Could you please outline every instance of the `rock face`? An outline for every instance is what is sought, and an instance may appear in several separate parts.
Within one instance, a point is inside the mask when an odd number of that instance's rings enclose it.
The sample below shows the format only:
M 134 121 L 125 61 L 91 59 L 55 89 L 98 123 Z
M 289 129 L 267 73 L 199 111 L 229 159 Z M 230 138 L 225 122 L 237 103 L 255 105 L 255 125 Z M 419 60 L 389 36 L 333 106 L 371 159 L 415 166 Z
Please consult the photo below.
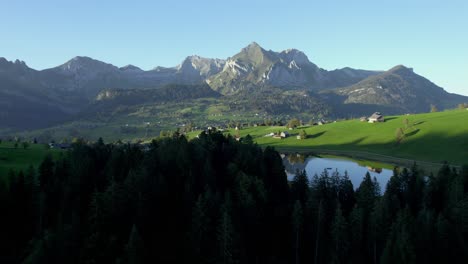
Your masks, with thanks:
M 289 49 L 281 52 L 267 51 L 254 42 L 241 50 L 238 54 L 227 60 L 226 64 L 222 72 L 209 78 L 208 82 L 212 88 L 225 94 L 233 94 L 244 89 L 259 86 L 269 86 L 280 87 L 288 89 L 303 89 L 316 90 L 346 86 L 357 82 L 372 75 L 376 74 L 379 72 L 356 70 L 347 68 L 330 72 L 320 68 L 309 60 L 307 56 L 301 51 L 294 49 Z
M 313 83 L 319 74 L 319 68 L 309 61 L 306 55 L 299 51 L 295 50 L 289 50 L 278 53 L 271 51 L 267 51 L 254 42 L 241 50 L 238 54 L 227 60 L 222 72 L 209 78 L 208 82 L 212 88 L 226 94 L 230 94 L 235 93 L 247 87 L 268 85 L 273 86 L 287 86 L 304 88 Z
M 189 83 L 199 83 L 203 82 L 208 78 L 213 75 L 219 73 L 223 68 L 225 64 L 225 60 L 204 58 L 196 55 L 187 57 L 181 64 L 176 67 L 177 71 L 174 78 L 180 82 Z
M 283 86 L 301 87 L 315 89 L 319 89 L 318 85 L 323 78 L 325 71 L 318 68 L 315 64 L 311 63 L 307 57 L 303 52 L 294 49 L 290 49 L 277 54 L 278 60 L 271 67 L 266 75 L 266 83 L 267 83 L 273 86 L 285 87 Z
M 72 59 L 64 64 L 54 68 L 43 71 L 44 80 L 51 80 L 48 85 L 58 90 L 73 92 L 81 95 L 89 99 L 94 98 L 98 93 L 104 89 L 112 88 L 125 89 L 158 87 L 162 85 L 171 83 L 184 84 L 195 84 L 204 83 L 208 77 L 221 71 L 225 63 L 225 60 L 204 58 L 197 56 L 189 56 L 180 65 L 171 68 L 157 67 L 149 71 L 144 71 L 134 65 L 129 65 L 119 68 L 113 65 L 86 57 L 76 57 Z

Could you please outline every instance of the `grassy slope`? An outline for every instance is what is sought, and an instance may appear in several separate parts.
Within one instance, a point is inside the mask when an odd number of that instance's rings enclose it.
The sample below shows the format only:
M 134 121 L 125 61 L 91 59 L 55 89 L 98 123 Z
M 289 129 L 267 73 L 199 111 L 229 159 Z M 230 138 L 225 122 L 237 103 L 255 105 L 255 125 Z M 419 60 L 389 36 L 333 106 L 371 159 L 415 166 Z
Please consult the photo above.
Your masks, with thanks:
M 468 111 L 455 110 L 436 113 L 388 117 L 386 123 L 371 124 L 353 120 L 332 123 L 321 126 L 304 127 L 309 137 L 304 140 L 297 140 L 295 136 L 302 129 L 288 130 L 292 136 L 282 140 L 263 136 L 271 132 L 285 131 L 285 127 L 253 127 L 239 131 L 241 136 L 249 134 L 253 136 L 256 142 L 263 146 L 271 145 L 281 150 L 306 151 L 334 150 L 341 151 L 361 151 L 421 161 L 438 162 L 446 160 L 454 164 L 468 164 Z M 57 158 L 62 151 L 58 150 L 47 150 L 44 145 L 38 145 L 30 144 L 29 148 L 25 150 L 20 145 L 16 150 L 11 142 L 3 142 L 0 146 L 0 178 L 11 170 L 26 169 L 30 164 L 37 168 L 44 157 L 48 152 Z M 404 128 L 404 119 L 408 119 L 411 127 L 405 130 L 406 136 L 400 144 L 396 144 L 395 135 L 398 128 Z M 189 133 L 189 138 L 193 138 L 200 132 Z M 229 133 L 236 134 L 235 130 Z
M 0 179 L 7 175 L 9 170 L 13 170 L 17 171 L 21 170 L 25 170 L 31 165 L 37 168 L 47 154 L 49 153 L 57 158 L 62 152 L 61 150 L 51 149 L 46 149 L 45 145 L 38 144 L 36 145 L 31 143 L 27 149 L 22 148 L 21 144 L 18 145 L 18 148 L 14 148 L 14 144 L 11 142 L 2 142 L 0 145 Z
M 25 132 L 15 134 L 10 131 L 4 131 L 0 130 L 0 139 L 3 135 L 12 135 L 30 139 L 36 138 L 44 142 L 53 140 L 60 141 L 67 139 L 70 141 L 76 137 L 82 137 L 88 140 L 95 141 L 101 136 L 107 143 L 119 140 L 134 142 L 139 139 L 150 140 L 159 136 L 161 130 L 168 131 L 174 131 L 174 128 L 192 122 L 198 126 L 201 127 L 223 123 L 227 123 L 232 120 L 245 122 L 252 121 L 258 122 L 271 117 L 264 113 L 259 113 L 258 117 L 255 113 L 233 109 L 228 106 L 226 102 L 211 98 L 205 98 L 188 101 L 176 102 L 165 104 L 149 104 L 126 108 L 102 115 L 97 114 L 94 118 L 87 118 L 44 129 Z M 127 124 L 136 129 L 134 133 L 124 133 L 121 128 Z M 47 140 L 44 140 L 44 135 L 50 135 Z M 150 122 L 148 130 L 145 123 Z
M 468 111 L 454 110 L 443 112 L 402 116 L 387 117 L 387 122 L 371 124 L 357 120 L 342 121 L 321 126 L 303 127 L 309 136 L 306 140 L 297 140 L 296 136 L 302 128 L 293 130 L 288 130 L 292 136 L 281 140 L 263 136 L 271 132 L 284 131 L 285 127 L 257 127 L 240 130 L 240 136 L 252 135 L 257 143 L 264 146 L 269 145 L 281 149 L 312 151 L 317 150 L 362 151 L 402 158 L 422 161 L 435 162 L 449 161 L 454 164 L 468 164 Z M 400 144 L 396 144 L 396 129 L 405 127 L 404 122 L 405 118 L 409 120 L 410 128 L 405 130 L 405 137 Z M 235 130 L 230 132 L 235 135 Z

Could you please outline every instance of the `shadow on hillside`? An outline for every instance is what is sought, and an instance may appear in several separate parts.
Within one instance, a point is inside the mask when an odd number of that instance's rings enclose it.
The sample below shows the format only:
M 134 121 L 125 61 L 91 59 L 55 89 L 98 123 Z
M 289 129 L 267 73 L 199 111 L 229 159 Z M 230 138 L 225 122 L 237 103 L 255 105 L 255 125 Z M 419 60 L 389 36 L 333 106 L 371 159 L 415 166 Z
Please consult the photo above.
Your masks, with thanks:
M 414 135 L 418 133 L 420 130 L 421 129 L 417 129 L 413 131 L 405 134 L 405 137 L 409 137 Z
M 327 131 L 323 131 L 315 134 L 309 135 L 308 134 L 307 138 L 317 138 L 325 134 L 326 132 Z
M 418 121 L 414 122 L 413 126 L 416 126 L 424 123 L 427 121 Z
M 356 145 L 360 143 L 366 139 L 368 137 L 362 137 L 360 138 L 359 138 L 355 140 L 348 144 L 349 145 Z
M 389 121 L 397 118 L 395 117 L 387 117 L 386 116 L 385 121 Z

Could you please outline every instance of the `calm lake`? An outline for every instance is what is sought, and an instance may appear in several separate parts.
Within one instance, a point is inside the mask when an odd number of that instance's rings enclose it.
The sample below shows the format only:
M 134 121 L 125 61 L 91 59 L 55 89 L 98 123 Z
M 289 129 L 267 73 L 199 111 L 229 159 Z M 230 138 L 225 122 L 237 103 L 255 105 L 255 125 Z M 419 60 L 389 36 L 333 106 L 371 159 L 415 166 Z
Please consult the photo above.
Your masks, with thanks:
M 381 191 L 384 192 L 388 181 L 393 174 L 393 170 L 382 168 L 374 168 L 368 165 L 363 161 L 358 162 L 350 159 L 335 157 L 306 157 L 299 155 L 294 155 L 286 156 L 282 155 L 284 164 L 288 178 L 288 180 L 292 180 L 297 169 L 306 171 L 309 181 L 315 174 L 319 175 L 326 169 L 331 176 L 331 173 L 337 170 L 343 176 L 346 170 L 355 189 L 359 186 L 367 172 L 369 172 L 372 178 L 376 178 L 380 185 Z

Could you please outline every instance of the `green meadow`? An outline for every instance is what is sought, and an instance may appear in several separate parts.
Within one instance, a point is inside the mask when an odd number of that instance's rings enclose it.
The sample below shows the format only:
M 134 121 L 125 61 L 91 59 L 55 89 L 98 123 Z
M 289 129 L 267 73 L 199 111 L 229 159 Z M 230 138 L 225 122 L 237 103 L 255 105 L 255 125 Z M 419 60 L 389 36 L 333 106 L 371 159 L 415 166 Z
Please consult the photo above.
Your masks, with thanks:
M 18 171 L 21 170 L 25 170 L 31 165 L 37 169 L 39 165 L 47 154 L 50 154 L 57 159 L 62 152 L 63 151 L 55 149 L 48 149 L 46 145 L 40 144 L 31 144 L 25 149 L 20 142 L 16 149 L 13 142 L 2 142 L 0 145 L 0 179 L 7 175 L 10 170 Z
M 404 159 L 427 162 L 440 163 L 447 161 L 454 165 L 468 164 L 468 111 L 460 110 L 451 110 L 442 112 L 396 116 L 385 116 L 385 122 L 379 123 L 372 123 L 362 122 L 358 119 L 334 122 L 315 126 L 305 126 L 290 130 L 284 127 L 271 127 L 261 126 L 248 128 L 237 131 L 231 130 L 225 132 L 235 136 L 238 132 L 241 138 L 249 134 L 260 146 L 274 146 L 277 150 L 288 151 L 326 153 L 341 155 L 339 154 L 358 152 L 363 156 L 375 154 Z M 289 131 L 290 137 L 283 139 L 276 139 L 266 135 L 272 132 L 276 133 L 280 131 Z M 307 139 L 297 139 L 296 137 L 302 129 L 307 133 Z M 397 139 L 397 131 L 401 128 L 404 133 Z M 188 137 L 194 137 L 197 133 L 191 133 Z
M 435 163 L 433 167 L 438 168 L 441 162 L 446 161 L 453 165 L 459 165 L 468 164 L 468 111 L 456 110 L 442 112 L 396 116 L 386 116 L 385 122 L 373 124 L 356 120 L 339 121 L 315 126 L 305 126 L 290 130 L 283 126 L 266 126 L 250 127 L 236 131 L 232 129 L 224 132 L 235 136 L 238 132 L 242 138 L 250 134 L 260 146 L 272 146 L 280 151 L 327 154 L 342 156 L 349 156 L 360 159 L 368 159 L 383 163 L 401 163 L 401 160 Z M 25 170 L 31 165 L 37 168 L 45 156 L 49 153 L 57 158 L 64 151 L 53 149 L 49 149 L 43 144 L 30 144 L 25 150 L 20 142 L 16 149 L 13 142 L 1 142 L 0 147 L 0 177 L 8 174 L 8 170 Z M 286 131 L 291 135 L 283 140 L 264 135 Z M 307 133 L 307 139 L 297 139 L 296 137 L 302 129 Z M 197 131 L 188 134 L 189 139 L 194 138 L 201 132 Z M 397 131 L 401 128 L 404 135 L 397 139 Z

